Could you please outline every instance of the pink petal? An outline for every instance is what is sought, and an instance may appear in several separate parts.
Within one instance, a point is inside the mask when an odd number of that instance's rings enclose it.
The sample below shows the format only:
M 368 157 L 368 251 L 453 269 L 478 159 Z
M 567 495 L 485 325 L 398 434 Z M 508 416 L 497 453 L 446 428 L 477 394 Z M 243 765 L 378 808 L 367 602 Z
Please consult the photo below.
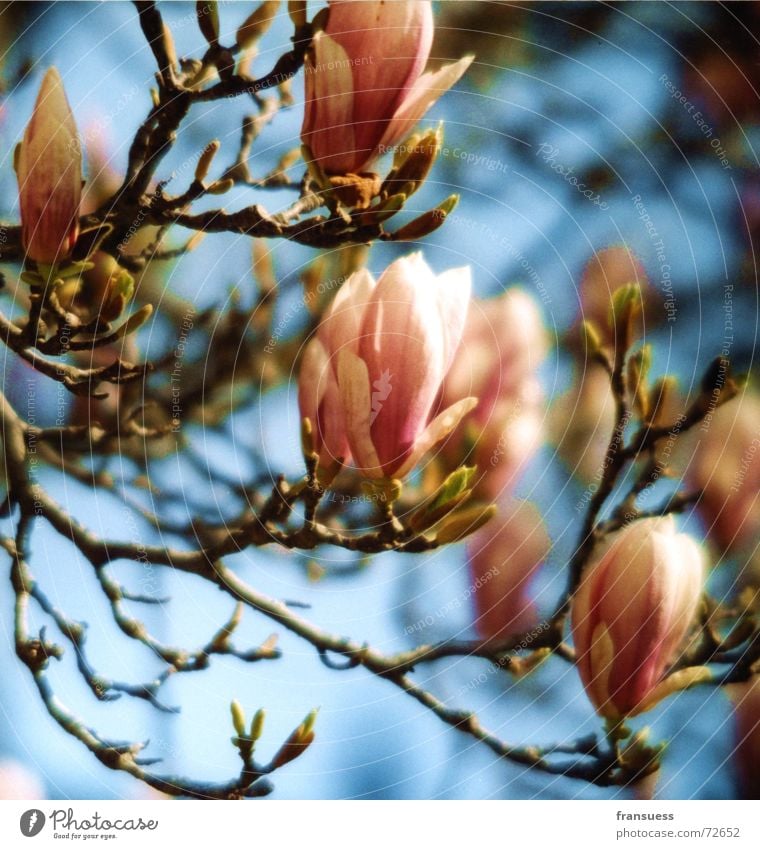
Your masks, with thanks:
M 404 463 L 427 422 L 437 395 L 444 372 L 444 338 L 441 328 L 435 277 L 419 254 L 394 261 L 380 278 L 366 310 L 359 347 L 359 355 L 367 365 L 373 396 L 371 405 L 373 409 L 372 438 L 386 473 L 390 476 Z
M 329 360 L 326 350 L 318 338 L 312 338 L 307 344 L 301 361 L 299 377 L 298 392 L 299 407 L 302 418 L 309 418 L 313 426 L 316 422 L 318 409 L 326 390 L 329 371 Z
M 320 456 L 320 464 L 325 468 L 330 468 L 338 461 L 347 462 L 350 455 L 345 429 L 345 420 L 336 379 L 327 352 L 318 337 L 314 337 L 307 345 L 302 358 L 299 376 L 298 395 L 300 415 L 304 418 L 309 418 L 311 422 L 315 449 Z
M 477 398 L 469 397 L 459 401 L 436 416 L 417 438 L 411 452 L 404 463 L 395 471 L 394 476 L 403 477 L 415 467 L 426 453 L 455 429 L 466 414 L 472 410 L 477 404 Z
M 392 147 L 412 131 L 413 127 L 435 102 L 459 80 L 473 60 L 474 56 L 466 56 L 455 63 L 447 65 L 435 72 L 428 72 L 420 76 L 388 125 L 375 150 L 377 151 Z
M 444 351 L 445 371 L 449 368 L 459 347 L 467 318 L 471 291 L 471 272 L 468 266 L 448 270 L 437 276 L 435 283 L 438 297 L 438 305 L 444 337 Z
M 383 472 L 370 432 L 370 391 L 369 378 L 365 363 L 349 350 L 344 349 L 337 354 L 337 376 L 341 402 L 344 412 L 347 435 L 355 465 L 367 476 L 374 478 L 383 477 Z
M 313 157 L 326 170 L 345 173 L 353 171 L 357 163 L 353 121 L 354 101 L 353 78 L 348 54 L 339 43 L 323 32 L 317 32 L 312 43 L 313 57 L 308 57 L 305 66 L 305 86 L 306 106 L 301 136 L 304 142 L 310 147 Z
M 369 301 L 376 284 L 370 272 L 363 268 L 351 275 L 343 284 L 334 298 L 321 323 L 319 332 L 332 356 L 344 348 L 356 353 L 358 349 L 362 321 Z

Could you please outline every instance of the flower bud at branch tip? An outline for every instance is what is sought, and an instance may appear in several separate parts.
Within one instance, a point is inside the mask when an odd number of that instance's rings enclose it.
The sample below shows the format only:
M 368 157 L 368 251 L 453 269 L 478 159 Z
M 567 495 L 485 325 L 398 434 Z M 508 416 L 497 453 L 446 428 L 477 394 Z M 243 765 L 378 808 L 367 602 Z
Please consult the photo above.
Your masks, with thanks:
M 219 140 L 214 140 L 208 144 L 199 157 L 194 176 L 196 181 L 202 183 L 206 177 L 213 160 L 220 148 L 221 144 Z
M 218 45 L 219 33 L 219 13 L 217 0 L 199 0 L 196 3 L 196 14 L 199 27 L 208 44 L 213 47 Z
M 253 44 L 271 27 L 280 4 L 280 0 L 264 0 L 249 16 L 238 29 L 236 35 L 236 42 L 239 48 L 245 50 Z M 303 24 L 306 22 L 304 9 Z
M 44 77 L 31 118 L 17 151 L 15 163 L 19 189 L 19 200 L 22 228 L 22 240 L 30 260 L 51 266 L 60 264 L 70 256 L 79 234 L 79 218 L 82 184 L 82 153 L 74 117 L 67 100 L 59 73 L 55 68 L 50 68 Z
M 669 694 L 704 679 L 708 673 L 702 668 L 687 668 L 666 677 L 665 672 L 674 662 L 695 620 L 701 596 L 704 577 L 704 565 L 701 549 L 689 536 L 676 533 L 674 518 L 670 516 L 637 520 L 610 536 L 599 545 L 575 595 L 572 608 L 572 627 L 579 672 L 587 693 L 599 714 L 613 721 L 645 711 Z
M 238 700 L 232 700 L 230 707 L 233 725 L 238 735 L 242 737 L 246 732 L 246 721 L 245 714 L 241 705 Z
M 234 186 L 234 179 L 228 178 L 213 182 L 206 190 L 207 194 L 218 195 L 223 194 L 231 190 Z
M 527 632 L 538 625 L 538 615 L 531 593 L 531 582 L 537 571 L 546 560 L 551 546 L 540 512 L 531 502 L 509 498 L 501 500 L 497 517 L 469 540 L 467 548 L 476 618 L 475 626 L 483 639 L 496 640 L 503 639 L 511 634 Z
M 301 29 L 307 24 L 307 3 L 303 0 L 289 0 L 288 5 L 288 14 L 296 29 Z

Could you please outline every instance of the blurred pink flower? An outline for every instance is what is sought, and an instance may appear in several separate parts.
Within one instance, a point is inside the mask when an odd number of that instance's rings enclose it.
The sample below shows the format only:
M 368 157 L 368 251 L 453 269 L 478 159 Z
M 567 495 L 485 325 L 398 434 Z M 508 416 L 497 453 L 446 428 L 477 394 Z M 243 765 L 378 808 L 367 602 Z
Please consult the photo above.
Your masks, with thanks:
M 537 624 L 538 616 L 530 591 L 531 580 L 548 555 L 551 545 L 540 514 L 534 504 L 509 498 L 501 503 L 499 515 L 469 539 L 467 547 L 476 617 L 476 628 L 483 639 L 498 640 L 513 634 L 526 632 Z
M 754 547 L 760 535 L 760 396 L 748 389 L 743 394 L 718 408 L 708 421 L 707 430 L 695 431 L 697 442 L 686 474 L 692 485 L 703 493 L 697 508 L 708 526 L 708 533 L 723 553 Z
M 616 420 L 615 401 L 607 371 L 602 366 L 595 363 L 583 364 L 583 371 L 574 374 L 571 388 L 554 402 L 549 413 L 549 423 L 550 439 L 569 470 L 585 484 L 592 483 L 598 485 L 603 475 L 606 457 Z
M 473 301 L 460 348 L 444 383 L 442 403 L 449 406 L 456 399 L 470 395 L 478 397 L 477 407 L 447 444 L 447 452 L 461 457 L 467 453 L 466 445 L 473 444 L 471 459 L 477 464 L 479 476 L 478 491 L 484 498 L 495 499 L 512 492 L 522 472 L 543 440 L 544 396 L 535 372 L 546 355 L 547 339 L 540 312 L 533 299 L 520 289 L 511 289 L 500 297 Z
M 309 419 L 312 425 L 314 447 L 319 457 L 319 466 L 326 471 L 331 472 L 337 471 L 341 464 L 350 461 L 350 451 L 345 431 L 345 421 L 339 395 L 337 380 L 330 364 L 328 352 L 319 337 L 315 335 L 306 346 L 302 360 L 299 377 L 299 405 L 301 417 Z

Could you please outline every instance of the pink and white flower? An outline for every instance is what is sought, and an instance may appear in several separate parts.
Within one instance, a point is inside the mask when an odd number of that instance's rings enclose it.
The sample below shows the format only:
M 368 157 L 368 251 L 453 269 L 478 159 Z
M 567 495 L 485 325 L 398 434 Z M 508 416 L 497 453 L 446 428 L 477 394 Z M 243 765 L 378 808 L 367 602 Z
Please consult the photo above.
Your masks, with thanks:
M 306 102 L 301 138 L 325 173 L 333 175 L 364 173 L 379 155 L 392 148 L 408 134 L 438 98 L 457 82 L 472 61 L 472 57 L 466 57 L 435 72 L 423 72 L 430 53 L 433 34 L 432 4 L 427 0 L 395 0 L 391 2 L 358 2 L 354 0 L 333 0 L 329 3 L 327 26 L 315 35 L 305 64 Z
M 572 629 L 579 673 L 589 698 L 600 715 L 614 720 L 647 710 L 667 695 L 692 683 L 702 674 L 702 669 L 687 669 L 666 677 L 667 670 L 675 660 L 695 619 L 704 581 L 704 565 L 701 549 L 688 535 L 676 533 L 673 516 L 637 520 L 607 538 L 599 547 L 585 573 L 573 600 Z
M 473 397 L 462 397 L 438 415 L 433 415 L 444 379 L 459 344 L 466 318 L 471 286 L 469 268 L 454 269 L 436 276 L 418 253 L 393 261 L 376 282 L 366 269 L 354 273 L 342 287 L 327 312 L 305 358 L 300 375 L 299 396 L 302 416 L 317 416 L 320 455 L 327 452 L 326 463 L 334 462 L 346 441 L 355 465 L 369 478 L 403 478 L 435 444 L 448 434 L 477 402 Z

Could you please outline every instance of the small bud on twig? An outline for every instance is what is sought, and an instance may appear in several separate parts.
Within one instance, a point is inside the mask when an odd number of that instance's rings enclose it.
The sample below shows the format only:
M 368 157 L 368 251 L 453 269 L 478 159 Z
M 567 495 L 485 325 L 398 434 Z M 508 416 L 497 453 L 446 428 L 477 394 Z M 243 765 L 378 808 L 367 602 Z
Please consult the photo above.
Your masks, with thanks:
M 388 234 L 387 238 L 392 241 L 415 241 L 428 235 L 438 229 L 457 205 L 459 200 L 459 195 L 453 194 L 435 208 L 424 213 L 393 233 Z
M 306 26 L 307 20 L 307 3 L 303 0 L 289 0 L 288 5 L 288 13 L 296 29 L 300 29 Z
M 280 4 L 280 0 L 265 0 L 251 14 L 238 29 L 236 35 L 236 43 L 240 49 L 246 49 L 258 40 L 271 27 Z
M 273 769 L 279 768 L 300 756 L 313 741 L 315 736 L 313 729 L 319 709 L 314 709 L 306 716 L 304 720 L 290 735 L 280 748 L 274 757 L 271 764 Z
M 213 160 L 220 148 L 220 140 L 212 140 L 204 149 L 199 158 L 194 175 L 196 181 L 202 183 L 206 177 Z
M 437 544 L 442 545 L 460 541 L 476 531 L 488 522 L 496 515 L 497 509 L 495 503 L 485 507 L 471 507 L 451 514 L 444 522 L 441 528 L 436 535 Z
M 239 701 L 233 700 L 230 705 L 230 708 L 233 725 L 238 735 L 242 737 L 245 736 L 246 730 L 246 720 L 244 711 Z
M 211 47 L 218 46 L 219 32 L 219 22 L 218 3 L 214 0 L 199 0 L 196 3 L 196 14 L 199 27 L 205 39 Z

